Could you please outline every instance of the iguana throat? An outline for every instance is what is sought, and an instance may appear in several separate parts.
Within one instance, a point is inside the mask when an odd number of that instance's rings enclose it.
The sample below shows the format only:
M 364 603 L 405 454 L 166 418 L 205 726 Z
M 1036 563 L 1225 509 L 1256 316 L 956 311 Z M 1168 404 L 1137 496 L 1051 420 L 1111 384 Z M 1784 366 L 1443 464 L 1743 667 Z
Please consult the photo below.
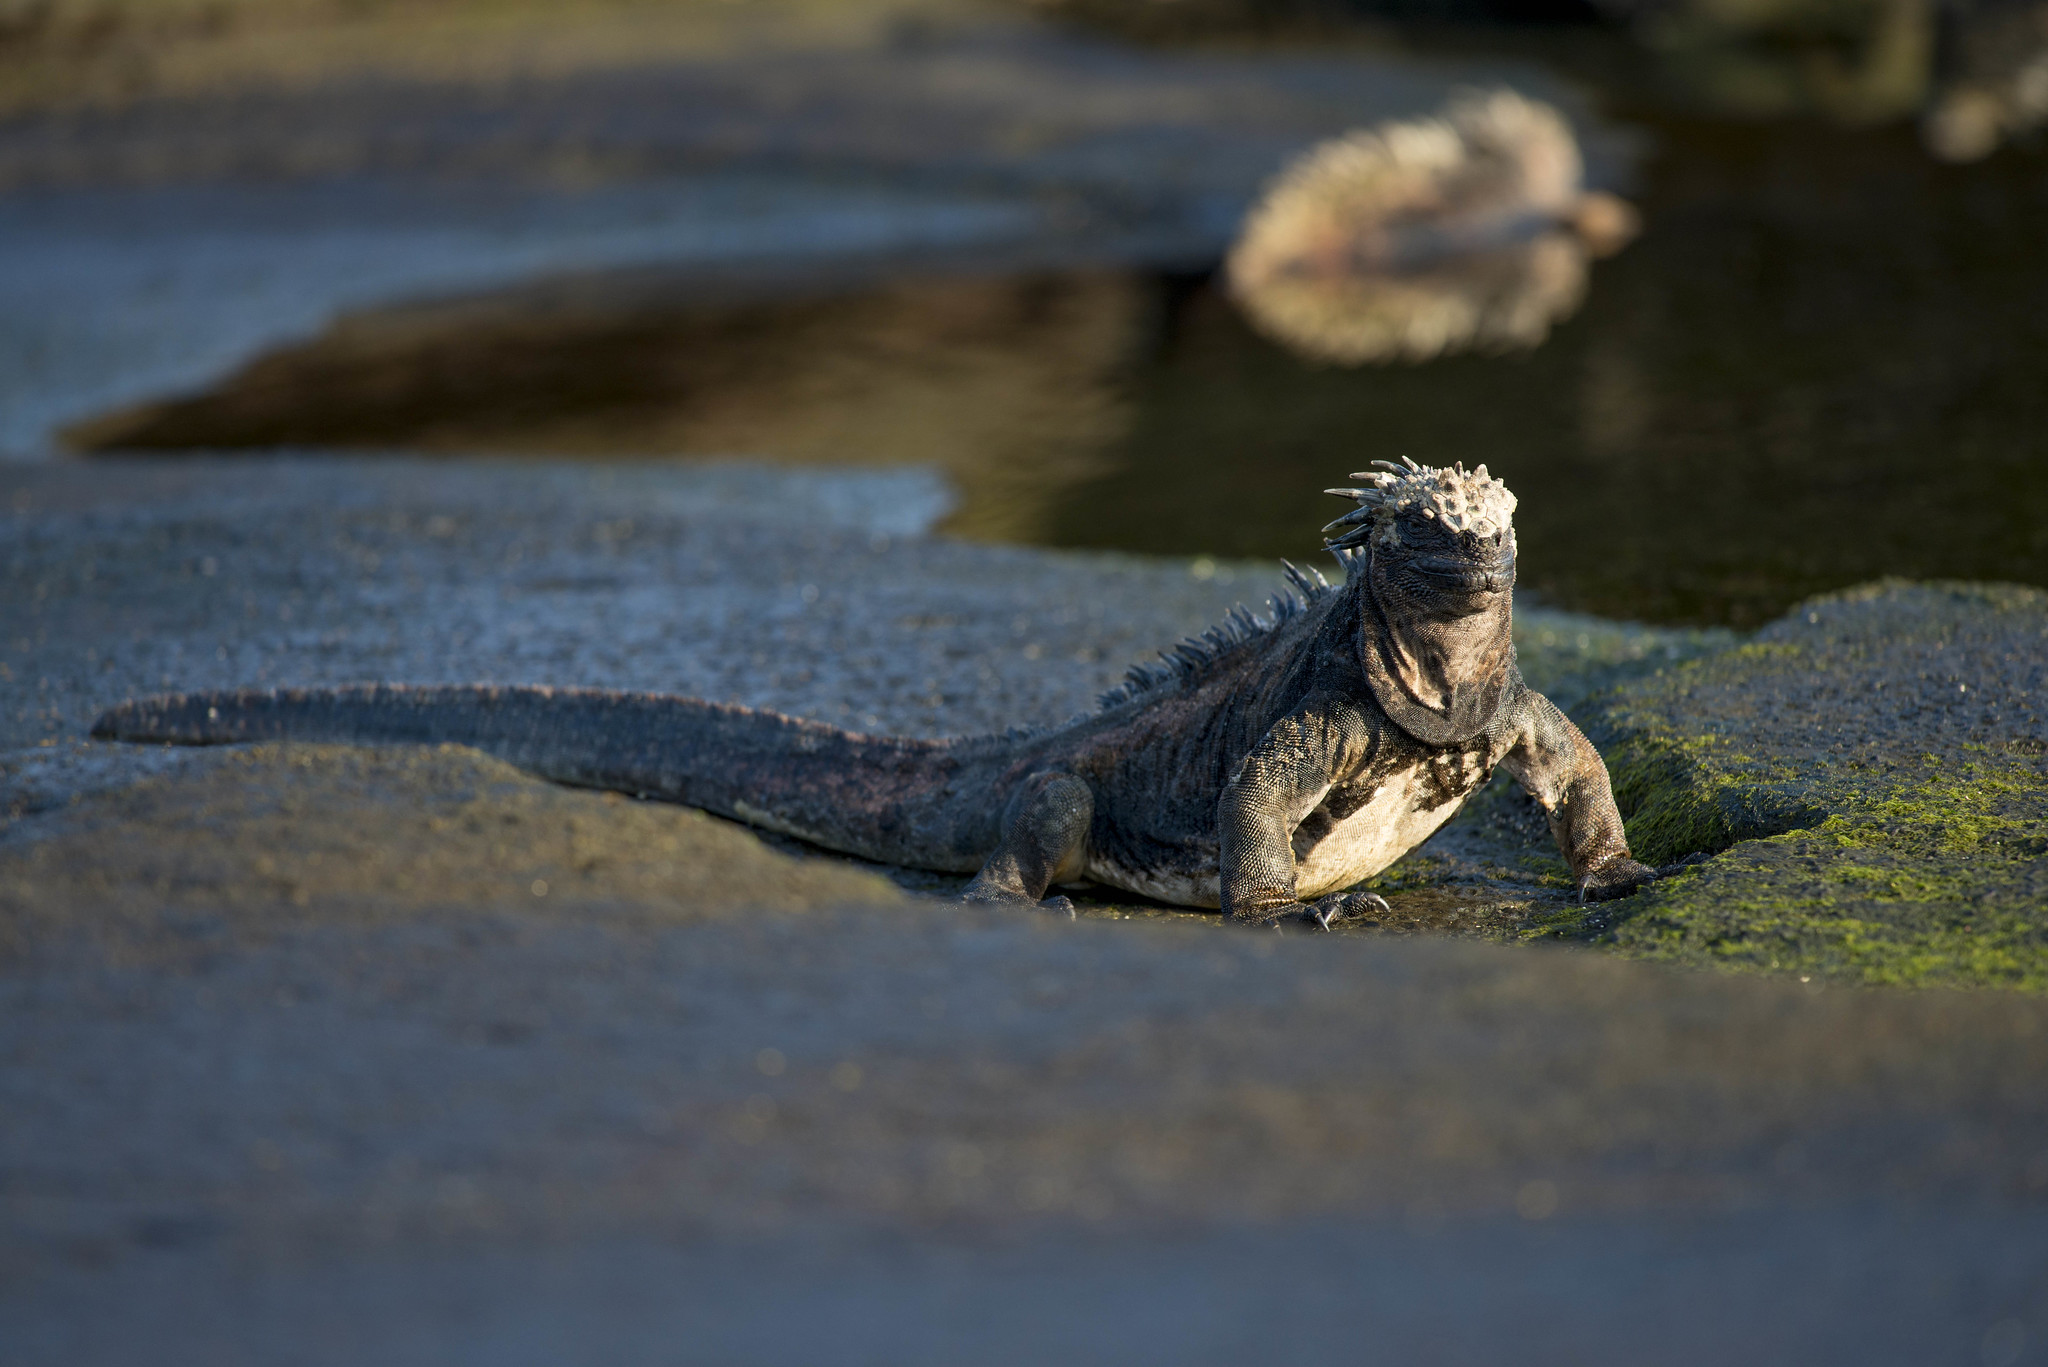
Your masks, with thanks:
M 1384 571 L 1382 554 L 1371 555 L 1359 591 L 1361 602 L 1360 659 L 1374 698 L 1394 723 L 1417 740 L 1437 746 L 1460 745 L 1484 731 L 1494 719 L 1509 689 L 1513 663 L 1511 591 L 1505 588 L 1451 593 L 1409 590 Z

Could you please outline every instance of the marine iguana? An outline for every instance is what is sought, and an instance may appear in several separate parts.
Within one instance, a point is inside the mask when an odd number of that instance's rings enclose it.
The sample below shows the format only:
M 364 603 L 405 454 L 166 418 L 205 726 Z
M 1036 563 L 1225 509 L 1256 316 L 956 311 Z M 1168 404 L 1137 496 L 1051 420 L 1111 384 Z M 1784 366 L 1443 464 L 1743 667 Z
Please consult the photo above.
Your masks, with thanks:
M 95 738 L 208 745 L 259 740 L 462 743 L 555 781 L 679 801 L 873 861 L 975 875 L 961 896 L 972 901 L 1036 905 L 1052 887 L 1093 882 L 1259 924 L 1302 915 L 1322 924 L 1385 903 L 1369 892 L 1343 892 L 1424 841 L 1503 763 L 1545 810 L 1584 899 L 1622 896 L 1657 875 L 1630 856 L 1603 762 L 1583 734 L 1519 676 L 1510 631 L 1516 559 L 1512 494 L 1484 468 L 1426 468 L 1408 460 L 1353 477 L 1355 508 L 1323 529 L 1347 576 L 1341 587 L 1288 566 L 1297 593 L 1276 595 L 1264 620 L 1245 609 L 1150 665 L 1140 665 L 1091 712 L 1057 727 L 953 740 L 872 737 L 771 712 L 675 696 L 537 687 L 368 685 L 327 689 L 195 693 L 127 702 L 96 720 Z

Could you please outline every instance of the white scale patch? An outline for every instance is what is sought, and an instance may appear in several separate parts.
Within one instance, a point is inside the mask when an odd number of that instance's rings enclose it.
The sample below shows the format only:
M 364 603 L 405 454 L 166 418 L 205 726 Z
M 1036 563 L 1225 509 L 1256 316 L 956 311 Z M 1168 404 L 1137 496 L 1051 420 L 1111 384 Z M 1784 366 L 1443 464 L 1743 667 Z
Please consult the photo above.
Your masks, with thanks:
M 1488 771 L 1477 755 L 1462 755 L 1415 767 L 1389 778 L 1362 807 L 1335 827 L 1309 849 L 1296 849 L 1298 896 L 1306 900 L 1346 887 L 1383 870 L 1435 833 L 1459 808 Z M 1429 797 L 1447 789 L 1457 795 L 1436 806 L 1427 805 Z
M 1363 806 L 1308 849 L 1297 848 L 1297 895 L 1305 901 L 1344 888 L 1387 868 L 1441 828 L 1492 770 L 1480 754 L 1459 754 L 1419 765 L 1390 777 Z M 1092 861 L 1086 875 L 1097 882 L 1183 906 L 1220 907 L 1220 876 L 1213 870 L 1197 875 L 1129 869 L 1103 859 Z M 1447 790 L 1457 795 L 1435 806 L 1426 805 L 1427 797 Z

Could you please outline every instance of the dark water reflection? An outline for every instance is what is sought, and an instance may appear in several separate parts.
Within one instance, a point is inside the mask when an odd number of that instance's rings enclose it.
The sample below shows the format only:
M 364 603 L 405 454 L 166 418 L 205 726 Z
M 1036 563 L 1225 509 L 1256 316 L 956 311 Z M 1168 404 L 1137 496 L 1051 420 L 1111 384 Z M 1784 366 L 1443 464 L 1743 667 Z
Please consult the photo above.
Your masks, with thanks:
M 260 361 L 209 394 L 106 418 L 74 434 L 85 448 L 299 444 L 619 454 L 759 454 L 798 461 L 934 461 L 950 468 L 964 495 L 955 530 L 987 538 L 1161 552 L 1309 556 L 1333 502 L 1317 492 L 1373 458 L 1484 461 L 1519 493 L 1524 582 L 1561 606 L 1651 621 L 1758 624 L 1808 593 L 1886 574 L 2048 580 L 2048 160 L 2009 150 L 1967 167 L 1931 161 L 1908 128 L 1855 134 L 1806 124 L 1732 124 L 1650 117 L 1657 151 L 1636 194 L 1646 231 L 1624 254 L 1595 266 L 1585 307 L 1532 352 L 1347 369 L 1302 361 L 1249 329 L 1212 279 L 1098 271 L 1017 278 L 911 278 L 872 288 L 746 304 L 408 310 L 348 320 L 323 339 Z
M 1137 378 L 1134 422 L 1112 473 L 1070 491 L 1053 522 L 1061 543 L 1250 554 L 1300 553 L 1326 502 L 1314 492 L 1337 466 L 1404 452 L 1429 461 L 1485 460 L 1518 491 L 1526 582 L 1563 606 L 1661 621 L 1759 623 L 1807 593 L 1885 574 L 2048 580 L 2048 163 L 2013 154 L 1964 169 L 1929 162 L 1908 133 L 1848 135 L 1818 127 L 1660 123 L 1660 151 L 1642 200 L 1648 228 L 1631 250 L 1598 268 L 1585 309 L 1533 353 L 1354 371 L 1306 366 L 1256 338 L 1204 283 L 1183 295 L 1166 346 Z

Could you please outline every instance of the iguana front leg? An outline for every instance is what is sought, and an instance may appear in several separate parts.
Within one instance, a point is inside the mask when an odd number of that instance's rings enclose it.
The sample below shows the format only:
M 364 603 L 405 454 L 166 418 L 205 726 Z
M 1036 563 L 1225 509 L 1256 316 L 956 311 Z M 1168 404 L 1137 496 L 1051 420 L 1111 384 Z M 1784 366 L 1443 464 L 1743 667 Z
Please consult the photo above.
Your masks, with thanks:
M 1292 838 L 1299 824 L 1327 795 L 1339 774 L 1371 743 L 1365 720 L 1349 710 L 1304 708 L 1279 721 L 1247 756 L 1219 799 L 1218 819 L 1221 904 L 1226 919 L 1246 924 L 1271 924 L 1289 915 L 1315 916 L 1317 911 L 1299 901 Z M 1323 922 L 1348 912 L 1341 898 L 1331 898 Z
M 1604 762 L 1590 741 L 1545 697 L 1532 691 L 1523 695 L 1524 718 L 1515 744 L 1502 761 L 1524 790 L 1545 809 L 1552 834 L 1570 865 L 1582 900 L 1599 901 L 1628 895 L 1658 876 L 1656 871 L 1632 859 Z

